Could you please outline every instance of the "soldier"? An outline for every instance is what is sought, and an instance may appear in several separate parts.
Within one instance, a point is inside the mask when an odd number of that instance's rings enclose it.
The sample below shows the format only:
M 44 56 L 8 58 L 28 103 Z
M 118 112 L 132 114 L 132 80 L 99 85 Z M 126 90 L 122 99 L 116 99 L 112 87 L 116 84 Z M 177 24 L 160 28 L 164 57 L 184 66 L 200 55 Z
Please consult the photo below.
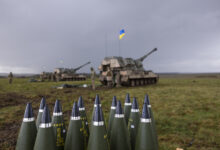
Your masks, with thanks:
M 116 71 L 112 71 L 112 85 L 114 88 L 117 82 L 116 79 L 116 75 L 117 75 Z
M 120 72 L 119 70 L 116 74 L 116 86 L 119 87 L 121 86 L 121 80 L 120 76 Z
M 110 87 L 113 85 L 113 79 L 114 81 L 113 77 L 113 73 L 108 66 L 107 71 L 107 86 Z
M 95 90 L 95 76 L 96 74 L 94 69 L 92 68 L 94 67 L 89 68 L 91 69 L 91 75 L 92 85 L 92 89 Z
M 9 80 L 9 84 L 12 84 L 13 79 L 13 75 L 11 71 L 8 76 Z
M 56 83 L 57 82 L 61 81 L 60 80 L 60 76 L 59 73 L 55 72 Z

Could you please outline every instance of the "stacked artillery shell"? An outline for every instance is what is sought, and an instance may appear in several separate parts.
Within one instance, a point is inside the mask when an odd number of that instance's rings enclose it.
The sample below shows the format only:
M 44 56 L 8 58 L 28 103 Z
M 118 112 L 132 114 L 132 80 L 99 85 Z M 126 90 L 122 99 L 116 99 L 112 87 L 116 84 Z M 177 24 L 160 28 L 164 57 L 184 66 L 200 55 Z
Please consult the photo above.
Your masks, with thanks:
M 80 115 L 78 106 L 76 102 L 74 102 L 72 111 L 71 118 L 69 125 L 66 139 L 65 144 L 65 150 L 84 150 L 84 140 L 82 126 L 82 122 L 80 118 Z
M 113 120 L 111 135 L 110 140 L 110 144 L 111 150 L 131 150 L 131 148 L 129 134 L 126 124 L 123 112 L 120 101 L 117 101 L 116 111 L 114 121 Z
M 93 111 L 92 116 L 92 121 L 90 122 L 93 122 L 94 115 L 96 107 L 99 105 L 101 108 L 101 104 L 100 99 L 98 94 L 97 93 L 95 100 Z M 103 116 L 104 124 L 105 125 L 105 122 L 103 112 L 101 111 L 102 114 L 101 115 Z M 105 127 L 105 128 L 106 128 L 107 127 Z
M 112 127 L 112 125 L 114 118 L 116 110 L 117 100 L 115 95 L 112 100 L 112 102 L 109 118 L 108 125 L 108 129 L 107 134 L 109 139 L 110 139 Z
M 88 141 L 89 135 L 89 127 L 88 123 L 85 109 L 82 97 L 81 95 L 78 100 L 78 108 L 79 106 L 80 117 L 82 121 L 82 126 L 84 138 L 84 143 L 86 149 Z
M 37 133 L 37 130 L 35 121 L 34 117 L 31 103 L 28 103 L 26 107 L 26 109 L 24 115 L 23 121 L 21 127 L 18 137 L 16 146 L 16 150 L 32 150 L 34 146 L 35 141 Z
M 50 114 L 49 110 L 47 105 L 45 105 L 41 121 L 38 131 L 34 147 L 34 150 L 56 150 L 56 145 L 55 138 L 51 121 Z
M 64 145 L 66 136 L 66 130 L 63 118 L 62 109 L 61 105 L 59 100 L 56 100 L 55 104 L 54 109 L 52 120 L 52 124 L 55 136 L 56 142 L 56 147 L 57 149 L 55 150 L 62 150 L 64 149 Z
M 42 116 L 44 109 L 44 108 L 46 104 L 46 99 L 43 97 L 42 97 L 39 110 L 36 122 L 37 130 L 39 129 L 39 124 L 40 126 Z
M 152 109 L 150 104 L 149 97 L 147 94 L 145 96 L 144 103 L 146 103 L 149 110 L 149 111 L 150 114 L 152 127 L 153 137 L 154 140 L 157 150 L 159 146 L 158 145 L 158 140 L 157 135 L 155 122 Z
M 124 117 L 126 122 L 126 126 L 128 124 L 129 116 L 130 116 L 131 106 L 132 105 L 130 101 L 130 97 L 128 92 L 126 95 L 124 106 Z
M 95 98 L 94 109 L 93 107 L 92 117 L 92 121 L 94 116 L 95 110 L 98 104 L 101 108 L 101 106 L 100 99 L 98 93 Z
M 128 126 L 129 131 L 130 135 L 131 145 L 132 150 L 135 150 L 136 134 L 137 135 L 139 123 L 140 121 L 140 115 L 138 105 L 138 103 L 135 97 L 134 97 L 131 110 L 129 121 Z
M 109 150 L 109 146 L 107 136 L 106 129 L 104 124 L 104 120 L 102 112 L 100 105 L 97 105 L 97 107 L 95 107 L 95 109 L 92 123 L 91 130 L 89 138 L 88 146 L 87 150 Z
M 139 125 L 138 133 L 137 134 L 136 141 L 135 150 L 157 150 L 153 137 L 152 127 L 150 113 L 146 103 L 144 103 L 143 107 L 142 114 Z

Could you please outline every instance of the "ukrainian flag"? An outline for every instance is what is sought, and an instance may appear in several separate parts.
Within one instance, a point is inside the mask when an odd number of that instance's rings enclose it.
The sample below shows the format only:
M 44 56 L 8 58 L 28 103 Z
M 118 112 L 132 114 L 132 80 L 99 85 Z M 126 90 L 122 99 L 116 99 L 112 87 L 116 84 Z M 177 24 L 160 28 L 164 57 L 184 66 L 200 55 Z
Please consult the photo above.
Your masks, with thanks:
M 123 28 L 120 32 L 119 38 L 120 40 L 124 37 L 125 33 L 125 32 Z

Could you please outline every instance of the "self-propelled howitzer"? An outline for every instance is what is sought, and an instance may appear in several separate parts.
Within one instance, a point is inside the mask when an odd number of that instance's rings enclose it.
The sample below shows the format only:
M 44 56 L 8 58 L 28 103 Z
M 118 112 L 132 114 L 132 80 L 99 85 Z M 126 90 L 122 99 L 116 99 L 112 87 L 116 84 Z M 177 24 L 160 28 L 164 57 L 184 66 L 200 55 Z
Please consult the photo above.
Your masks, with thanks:
M 154 73 L 150 70 L 144 70 L 143 65 L 143 61 L 150 55 L 154 52 L 157 51 L 157 47 L 145 55 L 137 59 L 119 57 L 115 56 L 111 57 L 107 57 L 104 59 L 99 67 L 100 73 L 100 82 L 104 85 L 112 86 L 117 85 L 137 86 L 139 85 L 154 84 L 158 82 L 159 76 Z
M 84 75 L 80 75 L 75 73 L 83 67 L 91 63 L 92 62 L 88 62 L 76 68 L 57 68 L 54 70 L 54 74 L 56 78 L 57 81 L 67 81 L 82 80 L 86 80 L 86 76 Z
M 54 71 L 54 73 L 59 73 L 57 74 L 66 73 L 70 73 L 74 74 L 75 73 L 82 68 L 87 65 L 91 63 L 92 62 L 88 62 L 76 68 L 56 68 Z

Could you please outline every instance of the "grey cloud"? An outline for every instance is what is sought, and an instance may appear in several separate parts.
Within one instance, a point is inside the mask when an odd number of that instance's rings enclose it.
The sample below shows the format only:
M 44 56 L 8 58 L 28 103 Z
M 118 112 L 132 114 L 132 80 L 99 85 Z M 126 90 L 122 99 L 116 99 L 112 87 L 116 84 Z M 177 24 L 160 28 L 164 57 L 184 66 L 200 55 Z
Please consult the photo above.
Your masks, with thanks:
M 121 41 L 121 54 L 125 57 L 131 57 L 138 58 L 154 47 L 158 47 L 158 51 L 150 56 L 144 63 L 145 69 L 151 69 L 157 72 L 209 72 L 207 71 L 216 72 L 220 67 L 219 57 L 220 21 L 220 2 L 217 0 L 169 0 L 165 1 L 161 0 L 137 1 L 119 0 L 121 1 L 111 0 L 84 0 L 86 1 L 72 0 L 40 0 L 36 1 L 32 0 L 0 0 L 0 67 L 0 72 L 6 70 L 16 70 L 12 68 L 25 68 L 25 72 L 30 67 L 30 71 L 39 72 L 43 70 L 43 67 L 50 71 L 54 68 L 62 66 L 69 67 L 75 67 L 89 60 L 93 63 L 92 65 L 97 68 L 99 64 L 105 55 L 118 55 L 118 33 L 120 29 L 124 28 L 126 32 L 126 37 Z M 89 66 L 80 71 L 89 71 Z M 64 60 L 63 64 L 59 64 L 59 60 Z M 1 69 L 7 67 L 9 69 Z

